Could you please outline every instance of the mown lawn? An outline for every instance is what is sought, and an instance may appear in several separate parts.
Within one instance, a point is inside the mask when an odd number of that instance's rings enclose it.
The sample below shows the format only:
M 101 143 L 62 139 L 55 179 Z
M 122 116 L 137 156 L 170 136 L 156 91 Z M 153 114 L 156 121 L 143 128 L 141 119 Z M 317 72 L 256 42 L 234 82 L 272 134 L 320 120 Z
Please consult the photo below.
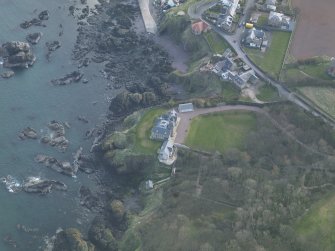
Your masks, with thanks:
M 271 43 L 269 49 L 268 47 L 265 53 L 264 53 L 257 49 L 245 48 L 246 52 L 252 61 L 256 64 L 263 70 L 275 78 L 279 78 L 279 76 L 281 69 L 285 56 L 288 45 L 290 39 L 291 33 L 279 31 L 276 31 L 272 33 Z
M 328 196 L 314 205 L 305 216 L 304 216 L 295 224 L 295 228 L 300 238 L 302 238 L 305 242 L 309 243 L 313 246 L 319 248 L 319 250 L 328 251 L 335 250 L 335 195 L 333 194 L 330 196 Z
M 230 48 L 229 44 L 221 37 L 216 32 L 210 31 L 204 34 L 204 35 L 210 47 L 213 54 L 221 54 L 228 48 Z
M 145 112 L 143 116 L 137 125 L 135 129 L 135 150 L 142 153 L 155 153 L 160 146 L 161 142 L 151 140 L 150 137 L 151 130 L 154 124 L 155 119 L 160 115 L 164 113 L 166 110 L 162 108 L 154 108 Z
M 257 98 L 262 101 L 266 102 L 275 101 L 279 99 L 279 97 L 278 92 L 276 88 L 270 85 L 266 84 L 265 84 L 258 89 L 259 93 L 257 94 Z
M 265 14 L 261 14 L 263 15 L 260 15 L 257 21 L 257 25 L 260 26 L 268 25 L 267 24 L 269 15 Z
M 327 87 L 302 87 L 298 89 L 300 90 L 299 91 L 316 105 L 324 111 L 330 115 L 335 118 L 335 88 Z
M 198 149 L 209 151 L 216 151 L 223 152 L 228 149 L 233 148 L 243 148 L 243 143 L 249 132 L 255 128 L 256 122 L 255 114 L 248 112 L 225 112 L 223 113 L 218 113 L 200 116 L 193 119 L 186 141 L 186 145 Z

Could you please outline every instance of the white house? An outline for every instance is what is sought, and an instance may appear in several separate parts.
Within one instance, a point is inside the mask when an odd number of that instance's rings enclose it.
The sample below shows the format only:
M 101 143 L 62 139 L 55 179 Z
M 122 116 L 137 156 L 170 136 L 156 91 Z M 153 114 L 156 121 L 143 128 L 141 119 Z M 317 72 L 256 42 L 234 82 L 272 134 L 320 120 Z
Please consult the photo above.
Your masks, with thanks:
M 166 140 L 162 145 L 159 151 L 159 153 L 158 158 L 160 162 L 166 164 L 166 165 L 170 165 L 173 164 L 176 159 L 176 148 L 172 140 Z
M 280 28 L 285 28 L 287 29 L 290 25 L 291 18 L 287 16 L 282 13 L 278 13 L 278 12 L 271 11 L 269 15 L 268 22 L 269 25 Z

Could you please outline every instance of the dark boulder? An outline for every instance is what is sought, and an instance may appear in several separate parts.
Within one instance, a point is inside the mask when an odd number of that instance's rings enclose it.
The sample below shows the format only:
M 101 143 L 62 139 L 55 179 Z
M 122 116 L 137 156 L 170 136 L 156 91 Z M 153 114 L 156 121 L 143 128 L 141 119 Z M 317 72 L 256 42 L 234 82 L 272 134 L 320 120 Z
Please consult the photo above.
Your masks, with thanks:
M 32 44 L 37 44 L 40 40 L 42 36 L 42 33 L 40 32 L 35 32 L 37 33 L 32 33 L 27 35 L 26 38 L 27 41 Z
M 42 20 L 48 20 L 49 18 L 49 11 L 47 10 L 43 10 L 45 11 L 40 12 L 38 16 L 39 19 Z
M 61 43 L 58 41 L 49 41 L 51 42 L 46 42 L 46 46 L 48 49 L 48 51 L 54 51 L 61 47 Z

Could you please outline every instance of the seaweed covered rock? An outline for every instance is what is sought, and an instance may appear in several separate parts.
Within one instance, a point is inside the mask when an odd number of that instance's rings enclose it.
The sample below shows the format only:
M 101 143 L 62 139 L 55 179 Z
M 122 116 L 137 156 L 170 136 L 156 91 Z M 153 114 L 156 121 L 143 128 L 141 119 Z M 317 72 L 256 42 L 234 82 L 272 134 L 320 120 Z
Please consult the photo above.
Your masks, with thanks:
M 118 245 L 113 235 L 112 231 L 101 223 L 95 222 L 97 223 L 93 223 L 89 231 L 88 236 L 89 234 L 89 239 L 100 249 L 98 250 L 111 251 L 115 251 L 119 250 Z
M 54 244 L 53 251 L 94 251 L 96 250 L 93 244 L 89 242 L 84 240 L 79 230 L 74 228 L 70 228 L 65 230 L 58 233 Z

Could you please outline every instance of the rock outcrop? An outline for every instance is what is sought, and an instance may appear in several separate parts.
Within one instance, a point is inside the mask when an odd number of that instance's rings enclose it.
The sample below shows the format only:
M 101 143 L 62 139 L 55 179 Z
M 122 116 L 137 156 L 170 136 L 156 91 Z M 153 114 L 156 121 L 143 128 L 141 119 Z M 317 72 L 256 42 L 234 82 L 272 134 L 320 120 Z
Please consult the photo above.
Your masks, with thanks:
M 41 20 L 37 18 L 33 18 L 32 20 L 25 21 L 22 23 L 20 25 L 21 28 L 26 29 L 34 25 L 37 26 L 42 26 L 42 22 Z
M 69 162 L 61 162 L 56 159 L 57 158 L 47 156 L 45 155 L 40 154 L 35 157 L 35 160 L 37 163 L 41 163 L 45 165 L 45 166 L 54 170 L 57 172 L 70 176 L 75 176 L 78 170 L 78 166 L 74 165 L 70 165 L 72 164 Z
M 61 78 L 53 80 L 51 80 L 51 83 L 54 85 L 66 85 L 70 84 L 74 82 L 79 82 L 83 76 L 83 74 L 82 73 L 78 71 L 75 71 Z
M 1 77 L 6 78 L 10 78 L 15 75 L 14 71 L 6 71 L 2 73 L 1 72 Z
M 74 228 L 70 228 L 65 230 L 64 230 L 57 233 L 56 238 L 54 244 L 53 251 L 94 251 L 96 250 L 93 244 L 88 241 L 84 240 L 79 230 Z
M 46 42 L 46 46 L 48 50 L 48 51 L 52 52 L 50 51 L 54 51 L 61 47 L 61 43 L 59 41 L 55 40 L 56 41 L 52 41 Z
M 48 128 L 49 128 L 51 132 L 50 135 L 42 137 L 41 140 L 41 142 L 45 144 L 49 144 L 51 146 L 56 147 L 60 150 L 64 152 L 67 148 L 69 144 L 69 142 L 65 137 L 65 128 L 63 124 L 57 121 L 53 120 L 48 124 Z
M 24 128 L 21 132 L 20 131 L 19 138 L 23 140 L 26 139 L 36 139 L 38 138 L 38 134 L 37 133 L 34 129 L 30 127 L 28 127 Z
M 2 49 L 1 51 L 4 62 L 3 66 L 7 68 L 27 68 L 33 65 L 36 59 L 36 58 L 32 52 L 31 48 L 29 44 L 29 43 L 17 41 L 11 41 L 13 42 L 9 42 L 2 44 Z
M 25 192 L 32 193 L 38 193 L 45 194 L 51 192 L 52 189 L 60 190 L 64 191 L 67 190 L 67 186 L 63 183 L 59 181 L 41 179 L 37 177 L 27 177 L 23 183 L 23 189 Z
M 32 33 L 27 35 L 26 38 L 27 41 L 32 44 L 37 44 L 40 40 L 43 34 L 40 32 L 35 32 L 37 33 Z
M 47 10 L 43 10 L 45 11 L 40 12 L 38 16 L 39 19 L 42 20 L 48 20 L 49 18 L 49 11 Z

